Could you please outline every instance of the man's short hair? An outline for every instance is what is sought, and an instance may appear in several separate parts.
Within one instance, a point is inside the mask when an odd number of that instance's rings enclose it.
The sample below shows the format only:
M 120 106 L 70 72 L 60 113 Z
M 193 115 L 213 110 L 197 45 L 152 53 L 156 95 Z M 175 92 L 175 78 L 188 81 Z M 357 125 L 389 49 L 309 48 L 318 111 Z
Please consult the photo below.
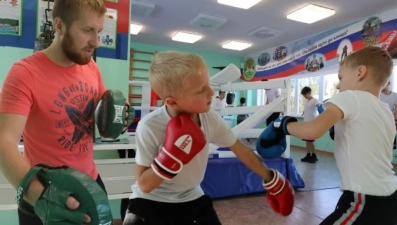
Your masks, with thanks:
M 101 15 L 103 15 L 106 13 L 107 9 L 105 5 L 104 0 L 55 0 L 54 5 L 52 11 L 52 15 L 53 19 L 58 18 L 59 18 L 65 23 L 66 27 L 70 27 L 73 21 L 78 20 L 80 11 L 82 9 L 87 9 L 96 12 Z

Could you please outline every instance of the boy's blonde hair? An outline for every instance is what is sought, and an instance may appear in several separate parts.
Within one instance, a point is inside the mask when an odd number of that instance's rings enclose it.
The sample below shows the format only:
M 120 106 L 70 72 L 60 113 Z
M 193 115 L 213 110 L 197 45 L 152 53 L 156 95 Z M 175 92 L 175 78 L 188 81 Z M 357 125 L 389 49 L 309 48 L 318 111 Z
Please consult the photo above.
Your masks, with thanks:
M 344 65 L 350 68 L 355 68 L 359 66 L 366 66 L 374 81 L 378 85 L 383 85 L 387 83 L 389 79 L 392 72 L 393 66 L 393 62 L 391 57 L 389 53 L 381 48 L 372 46 L 366 47 L 355 52 L 350 55 L 343 60 L 340 65 L 342 66 Z
M 189 76 L 197 74 L 200 70 L 207 69 L 207 67 L 202 57 L 195 54 L 186 53 L 173 51 L 167 52 L 160 52 L 155 54 L 153 58 L 149 71 L 149 80 L 151 87 L 163 100 L 168 97 L 176 97 L 180 94 L 183 89 L 184 80 Z
M 79 14 L 81 9 L 86 9 L 91 10 L 98 13 L 99 15 L 103 15 L 106 13 L 107 9 L 105 5 L 104 0 L 55 0 L 52 12 L 53 19 L 57 18 L 57 17 L 61 19 L 65 24 L 67 28 L 69 28 L 73 21 L 77 20 L 78 19 L 80 15 Z

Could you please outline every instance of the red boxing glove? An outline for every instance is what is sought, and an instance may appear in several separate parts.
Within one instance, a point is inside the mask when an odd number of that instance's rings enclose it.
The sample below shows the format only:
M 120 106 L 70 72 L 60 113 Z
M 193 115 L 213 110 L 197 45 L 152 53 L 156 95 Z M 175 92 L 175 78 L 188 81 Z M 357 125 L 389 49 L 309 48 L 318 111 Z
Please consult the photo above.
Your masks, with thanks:
M 160 150 L 151 166 L 154 172 L 160 177 L 166 180 L 170 180 L 180 172 L 185 164 L 189 163 L 206 145 L 206 139 L 204 134 L 200 127 L 197 125 L 189 115 L 180 115 L 171 119 L 167 125 L 165 141 L 161 150 Z
M 264 184 L 264 188 L 269 192 L 266 194 L 267 200 L 270 206 L 275 212 L 279 213 L 284 216 L 288 216 L 292 212 L 294 205 L 294 191 L 289 181 L 284 178 L 282 174 L 275 170 L 271 169 L 274 175 L 273 179 L 269 182 Z

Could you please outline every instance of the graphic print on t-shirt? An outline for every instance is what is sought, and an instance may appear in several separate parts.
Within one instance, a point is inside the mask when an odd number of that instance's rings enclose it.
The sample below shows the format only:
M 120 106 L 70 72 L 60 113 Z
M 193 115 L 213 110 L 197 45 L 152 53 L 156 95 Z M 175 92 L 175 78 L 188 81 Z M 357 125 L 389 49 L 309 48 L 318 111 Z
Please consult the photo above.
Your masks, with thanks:
M 53 106 L 49 111 L 55 116 L 55 130 L 60 134 L 56 141 L 66 150 L 73 152 L 78 152 L 82 153 L 88 151 L 87 144 L 91 139 L 85 137 L 92 135 L 93 116 L 95 108 L 95 100 L 98 95 L 98 90 L 86 82 L 79 81 L 77 83 L 64 87 L 58 92 L 56 97 L 53 101 Z

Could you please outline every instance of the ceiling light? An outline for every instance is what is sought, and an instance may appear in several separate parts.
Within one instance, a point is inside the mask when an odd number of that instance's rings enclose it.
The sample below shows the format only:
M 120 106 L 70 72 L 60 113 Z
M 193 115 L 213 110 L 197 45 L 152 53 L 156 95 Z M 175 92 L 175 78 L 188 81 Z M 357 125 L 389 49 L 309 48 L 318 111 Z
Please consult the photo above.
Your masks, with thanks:
M 188 43 L 194 43 L 202 38 L 202 37 L 203 36 L 190 33 L 181 32 L 177 32 L 172 38 L 173 41 L 176 41 Z
M 235 41 L 231 41 L 226 43 L 225 44 L 221 46 L 226 49 L 236 50 L 240 51 L 250 47 L 252 46 L 252 44 L 241 42 Z
M 255 5 L 262 0 L 217 0 L 218 3 L 230 6 L 244 9 L 248 9 Z
M 318 21 L 331 16 L 335 14 L 335 10 L 315 5 L 311 4 L 309 4 L 287 15 L 287 19 L 293 20 L 304 23 L 310 24 Z
M 131 23 L 130 26 L 130 34 L 135 35 L 137 35 L 140 31 L 142 29 L 142 25 L 135 24 Z

